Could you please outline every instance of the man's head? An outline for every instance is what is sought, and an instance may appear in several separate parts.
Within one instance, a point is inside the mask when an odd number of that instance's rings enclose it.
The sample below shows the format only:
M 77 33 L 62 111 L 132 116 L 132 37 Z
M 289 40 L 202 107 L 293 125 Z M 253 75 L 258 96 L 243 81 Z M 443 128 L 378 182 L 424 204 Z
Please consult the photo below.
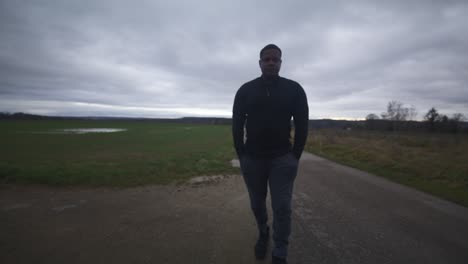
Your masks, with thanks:
M 281 49 L 277 46 L 273 44 L 270 44 L 266 46 L 260 51 L 260 58 L 259 63 L 263 76 L 268 77 L 278 76 L 281 66 L 281 62 L 282 62 L 281 58 L 282 54 Z

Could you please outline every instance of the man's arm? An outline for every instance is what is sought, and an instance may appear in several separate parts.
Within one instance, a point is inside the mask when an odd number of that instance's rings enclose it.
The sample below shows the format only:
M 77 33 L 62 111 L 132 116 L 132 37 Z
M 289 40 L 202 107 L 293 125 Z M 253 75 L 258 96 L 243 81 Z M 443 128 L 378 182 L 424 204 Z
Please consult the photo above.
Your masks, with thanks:
M 244 126 L 246 118 L 245 104 L 245 100 L 242 94 L 242 89 L 239 89 L 236 94 L 233 107 L 232 126 L 232 132 L 235 150 L 239 158 L 245 153 L 244 138 Z
M 300 159 L 302 152 L 304 148 L 308 133 L 309 110 L 308 107 L 307 97 L 302 87 L 300 86 L 299 93 L 295 103 L 295 107 L 293 115 L 295 128 L 295 132 L 293 149 L 293 153 L 297 159 Z

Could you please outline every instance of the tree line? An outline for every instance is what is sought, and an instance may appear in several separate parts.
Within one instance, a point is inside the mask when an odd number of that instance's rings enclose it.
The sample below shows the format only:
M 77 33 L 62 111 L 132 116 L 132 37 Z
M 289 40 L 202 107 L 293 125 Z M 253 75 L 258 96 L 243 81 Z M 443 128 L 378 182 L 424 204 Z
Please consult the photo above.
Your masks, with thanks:
M 468 125 L 465 121 L 468 119 L 461 113 L 456 113 L 449 117 L 446 115 L 441 113 L 434 107 L 431 108 L 424 114 L 422 122 L 416 121 L 415 119 L 418 113 L 415 107 L 411 106 L 407 107 L 402 102 L 396 101 L 390 101 L 387 106 L 387 110 L 379 116 L 373 113 L 367 115 L 365 123 L 367 129 L 374 130 L 406 131 L 420 131 L 424 130 L 432 132 L 449 132 L 453 133 L 464 132 L 468 132 Z

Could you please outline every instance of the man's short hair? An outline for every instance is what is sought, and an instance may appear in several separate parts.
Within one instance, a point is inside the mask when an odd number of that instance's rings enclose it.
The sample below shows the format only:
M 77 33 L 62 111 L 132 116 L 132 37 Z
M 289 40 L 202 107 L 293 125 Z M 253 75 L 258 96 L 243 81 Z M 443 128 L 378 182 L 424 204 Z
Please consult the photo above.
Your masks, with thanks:
M 271 49 L 275 49 L 279 51 L 280 55 L 281 56 L 282 56 L 282 52 L 280 48 L 274 44 L 269 44 L 265 46 L 260 52 L 260 58 L 261 58 L 265 50 Z

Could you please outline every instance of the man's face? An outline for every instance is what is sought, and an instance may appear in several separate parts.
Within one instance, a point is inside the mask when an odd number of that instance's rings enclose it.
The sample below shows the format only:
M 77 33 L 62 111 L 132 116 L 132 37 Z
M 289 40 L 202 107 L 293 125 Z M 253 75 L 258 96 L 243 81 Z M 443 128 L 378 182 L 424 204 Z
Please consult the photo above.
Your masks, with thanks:
M 281 66 L 281 57 L 280 52 L 276 49 L 268 49 L 263 52 L 261 59 L 260 57 L 259 63 L 261 70 L 264 76 L 277 76 L 279 73 Z

